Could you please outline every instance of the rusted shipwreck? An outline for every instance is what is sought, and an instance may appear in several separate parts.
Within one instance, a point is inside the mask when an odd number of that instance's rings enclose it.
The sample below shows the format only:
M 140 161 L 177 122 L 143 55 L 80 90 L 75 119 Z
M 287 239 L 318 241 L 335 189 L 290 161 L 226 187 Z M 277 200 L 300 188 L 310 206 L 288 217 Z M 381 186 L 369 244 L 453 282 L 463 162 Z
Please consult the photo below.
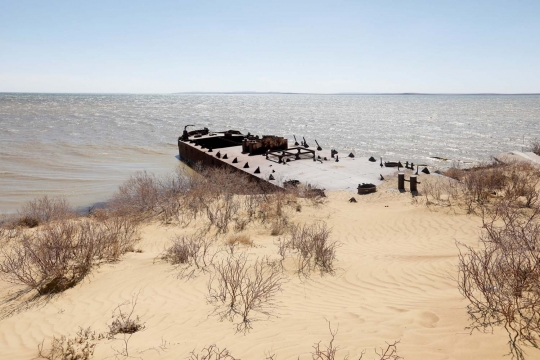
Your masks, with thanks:
M 384 167 L 379 168 L 378 164 L 367 158 L 363 158 L 347 155 L 341 157 L 336 149 L 324 149 L 324 144 L 320 144 L 315 140 L 316 147 L 310 147 L 304 137 L 300 145 L 296 140 L 290 141 L 286 138 L 274 135 L 264 135 L 260 136 L 249 134 L 245 135 L 236 130 L 218 131 L 211 131 L 207 128 L 188 131 L 189 125 L 184 128 L 183 134 L 178 139 L 179 156 L 182 161 L 192 166 L 199 164 L 203 166 L 218 167 L 225 167 L 245 174 L 257 181 L 262 181 L 280 188 L 285 187 L 293 181 L 312 185 L 315 187 L 330 190 L 343 190 L 357 193 L 358 185 L 364 183 L 379 184 L 383 174 L 388 175 L 396 171 L 391 168 Z M 370 192 L 375 189 L 370 188 Z

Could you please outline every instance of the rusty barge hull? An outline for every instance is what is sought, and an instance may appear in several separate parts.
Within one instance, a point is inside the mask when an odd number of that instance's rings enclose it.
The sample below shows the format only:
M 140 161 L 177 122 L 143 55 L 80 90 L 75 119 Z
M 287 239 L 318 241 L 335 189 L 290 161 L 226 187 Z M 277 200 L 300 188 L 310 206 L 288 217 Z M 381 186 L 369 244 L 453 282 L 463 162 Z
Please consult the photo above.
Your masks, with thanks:
M 335 150 L 328 148 L 324 149 L 324 143 L 310 148 L 304 139 L 301 145 L 278 136 L 260 136 L 243 135 L 236 131 L 218 132 L 214 133 L 205 129 L 191 132 L 184 131 L 183 135 L 178 139 L 178 144 L 180 160 L 193 167 L 197 165 L 212 167 L 224 167 L 246 175 L 255 181 L 273 185 L 276 189 L 284 187 L 287 182 L 296 181 L 327 190 L 338 190 L 356 193 L 359 184 L 364 183 L 380 184 L 382 175 L 387 176 L 395 173 L 396 169 L 382 166 L 366 158 L 339 153 Z
M 238 161 L 237 157 L 249 156 L 250 154 L 245 152 L 245 145 L 242 150 L 242 143 L 250 142 L 246 136 L 234 131 L 219 133 L 211 133 L 209 132 L 201 134 L 199 130 L 196 134 L 186 136 L 178 138 L 179 159 L 191 167 L 201 166 L 206 167 L 222 167 L 242 174 L 248 176 L 251 180 L 268 185 L 272 188 L 281 189 L 282 187 L 267 180 L 249 171 L 249 168 L 240 168 L 237 164 L 245 165 L 244 161 Z M 255 149 L 254 153 L 261 153 Z M 230 157 L 235 153 L 235 157 Z

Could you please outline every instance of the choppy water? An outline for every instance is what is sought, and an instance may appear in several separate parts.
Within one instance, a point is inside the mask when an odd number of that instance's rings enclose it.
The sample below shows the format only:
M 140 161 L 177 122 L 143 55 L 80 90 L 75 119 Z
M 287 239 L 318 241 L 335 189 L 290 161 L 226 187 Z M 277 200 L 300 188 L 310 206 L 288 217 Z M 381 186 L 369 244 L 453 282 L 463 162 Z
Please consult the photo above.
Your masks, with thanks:
M 481 161 L 501 152 L 518 149 L 540 135 L 540 96 L 470 96 L 418 95 L 388 96 L 366 95 L 356 96 L 334 95 L 128 95 L 0 94 L 0 212 L 13 211 L 26 201 L 42 194 L 64 195 L 76 206 L 107 199 L 121 183 L 137 170 L 146 170 L 160 174 L 170 173 L 178 166 L 176 140 L 185 124 L 194 124 L 216 130 L 237 129 L 247 133 L 284 135 L 292 139 L 292 135 L 304 136 L 311 145 L 316 138 L 323 147 L 334 147 L 344 152 L 355 151 L 358 156 L 368 155 L 383 156 L 390 160 L 405 160 L 442 166 L 446 164 L 429 158 L 437 156 L 457 161 Z

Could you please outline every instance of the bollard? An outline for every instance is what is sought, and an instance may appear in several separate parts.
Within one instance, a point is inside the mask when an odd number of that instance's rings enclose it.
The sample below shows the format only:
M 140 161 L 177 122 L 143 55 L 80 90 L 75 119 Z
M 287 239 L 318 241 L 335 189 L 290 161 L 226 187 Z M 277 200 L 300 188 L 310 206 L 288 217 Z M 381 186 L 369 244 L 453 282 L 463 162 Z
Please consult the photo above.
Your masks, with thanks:
M 410 180 L 410 189 L 411 193 L 417 192 L 417 176 L 413 175 L 411 175 Z
M 398 173 L 398 190 L 403 191 L 405 190 L 404 184 L 405 180 L 405 174 L 403 173 Z

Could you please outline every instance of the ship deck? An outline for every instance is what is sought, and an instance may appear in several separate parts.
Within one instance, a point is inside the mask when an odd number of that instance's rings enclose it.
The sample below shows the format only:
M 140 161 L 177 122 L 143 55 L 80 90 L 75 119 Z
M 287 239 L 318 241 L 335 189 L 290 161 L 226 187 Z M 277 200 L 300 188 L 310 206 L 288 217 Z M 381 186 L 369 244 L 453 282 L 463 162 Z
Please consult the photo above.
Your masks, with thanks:
M 313 155 L 309 154 L 303 155 L 301 159 L 295 160 L 293 155 L 289 161 L 280 163 L 276 156 L 256 155 L 251 155 L 242 152 L 242 145 L 222 148 L 209 149 L 191 142 L 182 142 L 185 151 L 195 159 L 202 159 L 205 164 L 210 164 L 214 166 L 227 165 L 239 171 L 280 187 L 283 187 L 285 182 L 291 180 L 297 180 L 303 183 L 327 190 L 338 190 L 356 193 L 358 185 L 362 183 L 371 183 L 376 185 L 381 184 L 380 175 L 387 176 L 397 173 L 397 168 L 380 166 L 380 159 L 375 162 L 370 162 L 367 157 L 356 157 L 352 158 L 342 153 L 337 154 L 339 161 L 337 162 L 332 158 L 330 149 L 319 151 L 314 147 L 307 148 L 315 152 L 315 157 L 322 159 L 313 161 Z M 296 147 L 289 141 L 289 152 L 297 152 Z M 226 153 L 228 159 L 222 159 Z M 258 167 L 261 173 L 255 173 Z M 269 180 L 271 174 L 275 180 Z M 233 163 L 233 159 L 237 159 L 237 163 Z M 247 162 L 249 167 L 245 168 Z M 326 156 L 327 160 L 323 160 Z

